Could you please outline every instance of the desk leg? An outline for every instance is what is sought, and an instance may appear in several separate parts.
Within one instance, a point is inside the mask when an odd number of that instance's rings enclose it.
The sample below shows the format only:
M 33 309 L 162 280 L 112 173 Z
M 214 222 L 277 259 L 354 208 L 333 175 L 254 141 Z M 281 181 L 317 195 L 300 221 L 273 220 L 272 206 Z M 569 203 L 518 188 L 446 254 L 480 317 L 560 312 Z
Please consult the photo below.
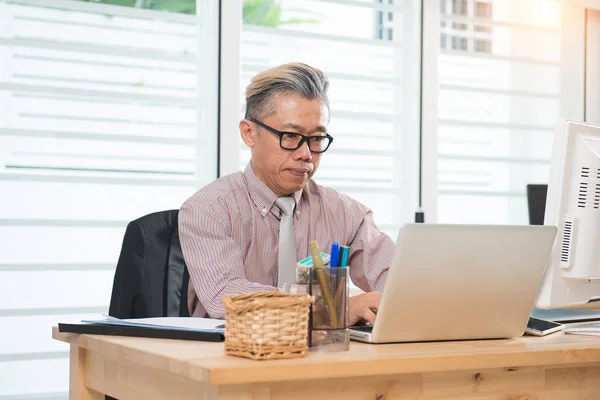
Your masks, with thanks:
M 70 365 L 69 388 L 69 400 L 104 400 L 104 396 L 97 392 L 87 388 L 85 380 L 86 362 L 86 350 L 76 345 L 72 344 L 70 346 Z

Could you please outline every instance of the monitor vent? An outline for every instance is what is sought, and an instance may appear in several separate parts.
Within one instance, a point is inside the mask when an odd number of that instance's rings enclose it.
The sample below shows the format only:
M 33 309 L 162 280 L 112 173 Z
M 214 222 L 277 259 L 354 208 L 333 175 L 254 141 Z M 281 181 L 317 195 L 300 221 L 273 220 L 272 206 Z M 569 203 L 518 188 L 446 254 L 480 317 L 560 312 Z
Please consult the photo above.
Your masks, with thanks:
M 565 222 L 565 224 L 562 241 L 561 258 L 561 262 L 568 264 L 569 258 L 570 248 L 572 235 L 572 231 L 573 225 L 572 227 L 573 220 L 568 218 Z
M 588 167 L 582 167 L 581 176 L 582 177 L 586 178 L 589 177 L 590 172 L 590 168 Z
M 588 183 L 586 182 L 580 182 L 580 184 L 578 196 L 578 207 L 581 208 L 585 208 L 587 199 L 588 187 Z
M 599 208 L 600 204 L 600 182 L 595 184 L 597 185 L 596 186 L 594 200 L 594 208 L 597 209 Z

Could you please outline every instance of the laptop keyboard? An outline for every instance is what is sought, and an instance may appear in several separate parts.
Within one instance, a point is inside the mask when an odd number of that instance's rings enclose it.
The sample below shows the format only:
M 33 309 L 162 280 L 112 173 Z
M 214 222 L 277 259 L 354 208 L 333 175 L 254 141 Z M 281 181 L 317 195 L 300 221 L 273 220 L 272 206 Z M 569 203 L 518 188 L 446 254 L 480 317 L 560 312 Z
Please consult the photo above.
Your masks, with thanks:
M 372 332 L 373 327 L 371 326 L 352 326 L 350 329 L 357 331 L 368 332 Z

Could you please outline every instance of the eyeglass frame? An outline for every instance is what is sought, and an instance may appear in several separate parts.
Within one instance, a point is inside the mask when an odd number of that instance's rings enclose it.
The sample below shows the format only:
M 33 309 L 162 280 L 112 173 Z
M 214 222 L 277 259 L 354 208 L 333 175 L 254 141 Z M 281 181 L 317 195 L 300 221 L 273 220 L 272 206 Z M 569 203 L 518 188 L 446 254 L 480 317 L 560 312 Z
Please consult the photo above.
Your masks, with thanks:
M 259 126 L 279 136 L 280 142 L 280 147 L 285 150 L 294 151 L 298 149 L 306 142 L 309 150 L 314 153 L 321 154 L 327 151 L 333 142 L 334 138 L 332 136 L 325 132 L 325 136 L 307 136 L 296 132 L 292 132 L 280 131 L 265 124 L 251 117 L 247 117 L 246 119 L 255 123 Z M 297 146 L 293 149 L 287 148 L 282 145 L 283 136 L 287 134 L 299 135 L 301 138 Z M 327 146 L 324 150 L 320 151 L 316 151 L 310 148 L 310 141 L 315 138 L 328 138 L 329 142 Z

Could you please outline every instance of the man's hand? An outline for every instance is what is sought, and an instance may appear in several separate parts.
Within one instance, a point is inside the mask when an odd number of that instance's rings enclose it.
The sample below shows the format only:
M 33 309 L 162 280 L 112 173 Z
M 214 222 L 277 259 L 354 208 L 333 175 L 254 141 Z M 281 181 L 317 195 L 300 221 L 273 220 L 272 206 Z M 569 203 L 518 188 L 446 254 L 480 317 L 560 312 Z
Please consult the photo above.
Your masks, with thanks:
M 360 322 L 368 322 L 373 325 L 375 321 L 376 315 L 381 299 L 381 293 L 377 292 L 369 292 L 354 296 L 349 298 L 349 320 L 350 326 L 358 324 Z

